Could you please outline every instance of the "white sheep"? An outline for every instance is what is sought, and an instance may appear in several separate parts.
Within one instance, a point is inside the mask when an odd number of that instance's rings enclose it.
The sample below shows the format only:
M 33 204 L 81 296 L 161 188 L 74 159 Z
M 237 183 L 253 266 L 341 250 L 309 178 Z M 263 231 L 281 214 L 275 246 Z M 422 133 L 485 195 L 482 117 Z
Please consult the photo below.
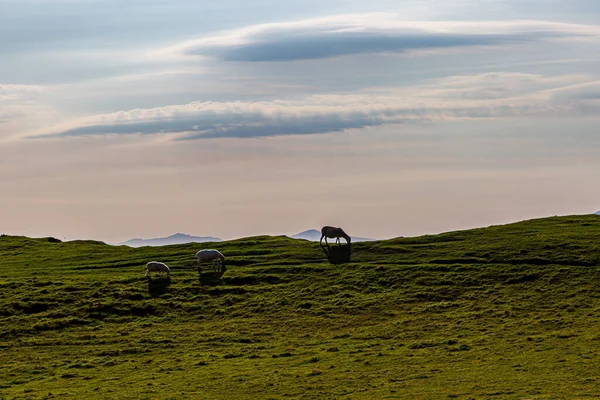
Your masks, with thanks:
M 166 272 L 168 278 L 170 275 L 170 268 L 164 263 L 155 261 L 151 261 L 146 264 L 146 277 L 150 277 L 150 272 L 158 272 L 160 277 L 162 277 L 163 272 Z
M 201 269 L 200 265 L 202 261 L 203 262 L 207 262 L 212 261 L 212 266 L 214 271 L 221 272 L 225 272 L 226 268 L 225 267 L 225 258 L 222 253 L 217 250 L 213 249 L 205 249 L 199 251 L 196 253 L 198 270 L 200 273 Z

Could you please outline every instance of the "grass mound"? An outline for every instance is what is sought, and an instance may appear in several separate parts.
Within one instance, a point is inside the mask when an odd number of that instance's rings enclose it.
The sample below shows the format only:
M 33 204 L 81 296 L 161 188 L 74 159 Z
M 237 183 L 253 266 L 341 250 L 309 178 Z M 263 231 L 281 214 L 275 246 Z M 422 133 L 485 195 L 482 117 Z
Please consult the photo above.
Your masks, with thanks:
M 64 242 L 0 235 L 0 398 L 286 398 L 403 398 L 426 399 L 469 398 L 600 398 L 598 343 L 600 339 L 600 216 L 566 216 L 526 221 L 515 224 L 441 234 L 352 244 L 352 262 L 330 265 L 318 244 L 284 237 L 261 236 L 214 244 L 227 258 L 227 272 L 213 285 L 200 284 L 194 256 L 203 244 L 132 248 L 89 241 Z M 171 268 L 171 279 L 145 278 L 145 263 L 151 260 L 165 261 Z

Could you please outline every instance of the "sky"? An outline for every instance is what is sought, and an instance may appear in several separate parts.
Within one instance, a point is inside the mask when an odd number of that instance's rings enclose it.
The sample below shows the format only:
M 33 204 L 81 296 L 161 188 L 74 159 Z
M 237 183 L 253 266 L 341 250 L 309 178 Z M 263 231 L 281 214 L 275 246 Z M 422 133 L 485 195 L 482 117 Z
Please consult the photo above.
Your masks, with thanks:
M 341 226 L 352 236 L 383 238 L 427 234 L 499 224 L 546 216 L 592 213 L 600 209 L 600 4 L 597 0 L 316 0 L 294 1 L 274 0 L 201 2 L 189 0 L 0 0 L 0 233 L 66 239 L 95 239 L 115 243 L 135 237 L 150 238 L 182 233 L 217 236 L 225 239 L 266 234 L 290 234 L 327 225 Z

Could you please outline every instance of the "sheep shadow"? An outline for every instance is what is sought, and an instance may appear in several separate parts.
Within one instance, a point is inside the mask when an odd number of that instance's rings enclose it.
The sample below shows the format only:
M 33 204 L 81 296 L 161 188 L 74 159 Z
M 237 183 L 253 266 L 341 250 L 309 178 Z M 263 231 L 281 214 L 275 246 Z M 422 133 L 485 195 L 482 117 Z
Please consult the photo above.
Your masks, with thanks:
M 148 293 L 153 297 L 158 297 L 167 292 L 168 288 L 171 283 L 170 277 L 163 278 L 161 277 L 153 279 L 149 277 L 147 278 L 148 286 Z
M 198 279 L 201 286 L 215 286 L 219 285 L 223 283 L 222 279 L 223 272 L 217 271 L 219 272 L 213 271 L 207 271 L 209 272 L 204 272 L 200 273 Z
M 321 244 L 321 248 L 325 254 L 328 260 L 332 264 L 341 264 L 346 263 L 351 261 L 351 257 L 352 249 L 350 244 L 340 245 L 325 246 Z

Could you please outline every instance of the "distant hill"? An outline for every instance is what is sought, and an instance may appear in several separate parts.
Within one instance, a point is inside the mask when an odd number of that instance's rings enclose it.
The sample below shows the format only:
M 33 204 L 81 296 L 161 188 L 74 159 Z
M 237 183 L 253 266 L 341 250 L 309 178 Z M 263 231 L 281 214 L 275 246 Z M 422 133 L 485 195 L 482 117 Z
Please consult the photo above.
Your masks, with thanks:
M 132 247 L 153 246 L 159 246 L 168 245 L 189 243 L 196 242 L 219 242 L 222 240 L 219 238 L 209 236 L 205 237 L 198 237 L 180 233 L 175 234 L 167 237 L 162 238 L 158 238 L 146 239 L 136 238 L 129 240 L 125 242 L 119 243 L 116 245 L 124 245 Z
M 312 241 L 319 241 L 321 237 L 321 231 L 314 229 L 310 229 L 297 234 L 290 237 L 297 239 L 302 239 Z M 356 242 L 373 241 L 378 239 L 358 237 L 351 236 L 352 242 Z
M 598 211 L 594 214 L 599 215 L 600 215 L 600 211 Z

